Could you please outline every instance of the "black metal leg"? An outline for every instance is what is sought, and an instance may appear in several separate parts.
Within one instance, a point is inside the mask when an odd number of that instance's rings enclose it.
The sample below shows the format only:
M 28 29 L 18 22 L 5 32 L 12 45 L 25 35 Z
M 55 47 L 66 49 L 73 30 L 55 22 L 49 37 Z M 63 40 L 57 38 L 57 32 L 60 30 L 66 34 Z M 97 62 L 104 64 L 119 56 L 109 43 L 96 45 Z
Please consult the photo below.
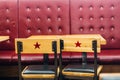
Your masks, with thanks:
M 62 80 L 63 79 L 62 72 L 62 49 L 64 49 L 64 41 L 62 40 L 60 40 L 60 49 L 59 62 L 60 72 L 59 76 L 59 80 Z
M 19 76 L 19 80 L 22 80 L 21 73 L 21 54 L 18 53 L 18 66 Z
M 48 57 L 48 54 L 43 54 L 43 63 L 44 67 L 43 67 L 45 71 L 48 67 L 49 59 Z
M 94 59 L 95 57 L 94 62 L 94 71 L 95 69 L 94 76 L 95 74 L 94 79 L 95 80 L 97 80 L 97 40 L 95 40 L 92 42 L 94 53 Z
M 59 79 L 62 80 L 62 51 L 60 51 L 59 60 L 59 66 L 60 70 L 59 75 Z
M 21 72 L 22 68 L 21 63 L 21 58 L 22 46 L 22 42 L 18 41 L 17 43 L 17 47 L 18 59 L 18 66 L 19 76 L 19 80 L 22 80 Z
M 52 43 L 52 49 L 54 52 L 54 59 L 55 63 L 54 61 L 55 69 L 55 80 L 58 80 L 57 73 L 58 70 L 57 69 L 58 66 L 57 61 L 57 43 L 58 42 L 54 41 Z
M 82 52 L 82 65 L 85 66 L 87 65 L 87 53 L 86 52 Z
M 49 61 L 48 54 L 43 54 L 43 61 L 44 65 L 46 65 L 50 62 L 47 61 Z

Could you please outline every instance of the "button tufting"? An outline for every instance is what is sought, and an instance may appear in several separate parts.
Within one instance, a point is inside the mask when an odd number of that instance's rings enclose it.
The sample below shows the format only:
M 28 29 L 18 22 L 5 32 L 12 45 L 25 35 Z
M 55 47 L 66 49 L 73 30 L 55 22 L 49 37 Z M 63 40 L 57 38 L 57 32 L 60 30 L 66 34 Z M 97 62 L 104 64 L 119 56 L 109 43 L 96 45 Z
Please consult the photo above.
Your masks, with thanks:
M 94 29 L 93 26 L 90 26 L 89 29 L 91 31 L 95 30 Z
M 10 40 L 8 40 L 5 42 L 9 44 L 10 42 Z
M 49 32 L 52 32 L 52 28 L 50 26 L 48 29 Z
M 59 11 L 61 11 L 61 9 L 59 5 L 57 9 Z
M 9 8 L 6 8 L 6 12 L 9 12 Z
M 6 29 L 6 33 L 10 33 L 10 29 Z
M 84 31 L 83 27 L 80 27 L 79 29 L 81 32 Z
M 40 7 L 37 7 L 36 10 L 39 11 L 40 11 Z
M 100 28 L 100 31 L 104 31 L 104 27 L 102 25 Z
M 80 6 L 79 9 L 80 11 L 83 10 L 83 6 Z
M 89 7 L 89 10 L 93 10 L 93 6 L 91 4 Z
M 27 7 L 26 9 L 29 13 L 31 11 L 30 7 Z
M 105 19 L 104 18 L 103 16 L 100 16 L 100 19 L 101 21 Z
M 30 22 L 31 21 L 30 17 L 27 17 L 27 21 Z
M 29 29 L 28 27 L 27 32 L 30 33 L 31 31 L 30 27 Z
M 113 37 L 111 37 L 111 41 L 114 41 L 116 39 Z
M 39 16 L 37 19 L 37 21 L 40 21 L 41 20 Z
M 111 26 L 110 29 L 112 31 L 116 28 L 113 26 Z
M 114 5 L 111 5 L 110 8 L 112 11 L 114 9 Z
M 48 6 L 47 9 L 49 12 L 51 10 L 50 6 Z
M 82 15 L 79 19 L 81 22 L 83 19 Z
M 9 23 L 10 21 L 9 17 L 8 19 L 7 17 L 6 22 Z
M 58 27 L 58 31 L 61 32 L 62 32 L 62 27 L 60 27 L 62 26 Z
M 100 10 L 103 10 L 104 9 L 103 5 L 100 5 Z
M 116 18 L 113 16 L 111 16 L 111 20 L 114 20 Z
M 40 28 L 38 28 L 37 31 L 39 34 L 41 32 Z
M 93 20 L 93 17 L 91 16 L 88 18 L 91 20 Z
M 51 22 L 51 18 L 49 17 L 47 18 L 48 22 Z
M 57 19 L 59 21 L 61 21 L 61 17 L 59 15 Z

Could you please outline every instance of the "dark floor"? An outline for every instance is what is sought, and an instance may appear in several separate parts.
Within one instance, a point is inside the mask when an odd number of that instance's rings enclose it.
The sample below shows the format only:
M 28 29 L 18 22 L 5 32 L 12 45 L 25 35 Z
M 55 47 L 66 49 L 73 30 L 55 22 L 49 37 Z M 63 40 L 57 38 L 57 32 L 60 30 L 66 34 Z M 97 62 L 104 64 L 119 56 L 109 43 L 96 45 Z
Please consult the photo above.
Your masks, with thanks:
M 0 80 L 20 80 L 18 78 L 5 78 L 5 77 L 0 78 Z M 74 79 L 69 79 L 69 80 L 74 80 Z M 36 80 L 40 80 L 40 79 L 36 79 Z M 68 79 L 64 79 L 64 80 L 68 80 Z M 33 80 L 33 79 L 30 79 Z M 79 80 L 81 80 L 79 79 Z M 22 79 L 23 80 L 23 79 Z M 62 79 L 63 80 L 63 79 Z M 88 80 L 88 79 L 87 80 Z
M 0 80 L 20 80 L 17 78 L 9 78 L 4 77 L 0 78 Z

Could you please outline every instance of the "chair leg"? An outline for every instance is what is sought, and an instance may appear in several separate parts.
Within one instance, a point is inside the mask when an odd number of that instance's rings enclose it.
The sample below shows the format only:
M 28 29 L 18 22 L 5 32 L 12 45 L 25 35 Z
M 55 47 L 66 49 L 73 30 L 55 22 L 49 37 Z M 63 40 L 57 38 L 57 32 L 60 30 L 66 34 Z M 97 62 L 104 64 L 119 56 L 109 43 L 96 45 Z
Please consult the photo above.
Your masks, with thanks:
M 64 49 L 64 41 L 62 40 L 60 40 L 60 51 L 59 60 L 60 72 L 59 76 L 59 80 L 63 80 L 62 69 L 62 49 Z
M 18 41 L 17 43 L 17 47 L 18 59 L 18 66 L 19 76 L 19 80 L 22 80 L 21 71 L 22 70 L 21 65 L 21 58 L 22 46 L 22 42 Z
M 58 70 L 57 69 L 58 65 L 57 54 L 57 43 L 58 42 L 54 41 L 52 43 L 52 49 L 54 52 L 54 59 L 55 71 L 55 80 L 58 80 L 57 72 Z
M 97 77 L 97 40 L 95 40 L 92 42 L 94 53 L 94 71 L 95 69 L 94 74 L 94 80 L 98 80 Z
M 98 76 L 94 76 L 93 80 L 98 80 Z

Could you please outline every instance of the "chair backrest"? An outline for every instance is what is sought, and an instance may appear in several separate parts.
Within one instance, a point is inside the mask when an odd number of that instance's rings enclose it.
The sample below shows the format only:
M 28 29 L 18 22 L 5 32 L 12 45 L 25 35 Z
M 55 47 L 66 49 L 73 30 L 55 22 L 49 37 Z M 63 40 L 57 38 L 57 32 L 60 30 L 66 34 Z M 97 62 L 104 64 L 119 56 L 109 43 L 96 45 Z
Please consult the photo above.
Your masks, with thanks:
M 65 35 L 67 36 L 63 36 L 62 39 L 64 42 L 64 49 L 62 51 L 76 52 L 94 52 L 93 48 L 92 50 L 93 46 L 92 42 L 95 40 L 97 40 L 97 52 L 100 52 L 101 50 L 101 45 L 100 47 L 101 43 L 102 45 L 100 37 L 96 37 L 96 35 Z
M 55 41 L 57 42 L 57 49 L 56 47 L 57 53 L 60 53 L 59 40 L 60 39 L 32 39 L 18 38 L 20 39 L 15 39 L 15 43 L 16 53 L 18 52 L 17 43 L 18 41 L 22 43 L 22 49 L 21 53 L 24 54 L 29 54 L 27 53 L 32 54 L 54 54 L 53 46 L 54 47 L 52 44 L 54 40 Z

